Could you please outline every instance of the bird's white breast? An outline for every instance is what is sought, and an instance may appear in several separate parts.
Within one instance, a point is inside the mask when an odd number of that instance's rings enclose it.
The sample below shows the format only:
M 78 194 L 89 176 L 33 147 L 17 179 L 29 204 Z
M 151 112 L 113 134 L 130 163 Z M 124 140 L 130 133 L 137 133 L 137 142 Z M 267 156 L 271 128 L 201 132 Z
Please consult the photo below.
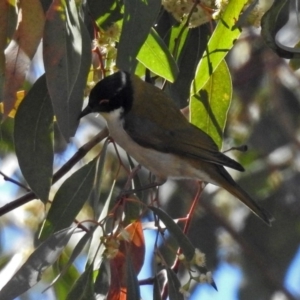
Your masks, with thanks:
M 160 179 L 163 181 L 169 178 L 176 179 L 191 178 L 204 180 L 204 181 L 213 183 L 207 174 L 187 163 L 179 156 L 175 154 L 160 152 L 154 149 L 142 147 L 134 141 L 131 138 L 126 132 L 123 127 L 125 121 L 120 117 L 124 109 L 120 108 L 108 113 L 102 113 L 102 115 L 106 120 L 110 135 L 119 146 L 120 146 L 139 163 L 149 170 Z M 148 135 L 146 131 L 144 135 Z

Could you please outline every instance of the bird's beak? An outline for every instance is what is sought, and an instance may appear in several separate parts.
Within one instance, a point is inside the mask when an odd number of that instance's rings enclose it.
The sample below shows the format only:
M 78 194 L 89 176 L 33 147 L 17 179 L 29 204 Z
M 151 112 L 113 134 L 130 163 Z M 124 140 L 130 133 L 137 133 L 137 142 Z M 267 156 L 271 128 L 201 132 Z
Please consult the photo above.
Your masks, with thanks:
M 92 110 L 90 106 L 89 105 L 85 107 L 78 117 L 78 120 L 92 112 Z

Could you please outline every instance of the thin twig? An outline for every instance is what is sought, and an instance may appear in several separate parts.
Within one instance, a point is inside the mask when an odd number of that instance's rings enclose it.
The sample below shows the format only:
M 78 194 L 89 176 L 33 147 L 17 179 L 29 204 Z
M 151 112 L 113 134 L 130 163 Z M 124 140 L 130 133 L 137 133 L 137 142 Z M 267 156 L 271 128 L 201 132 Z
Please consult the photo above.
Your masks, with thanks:
M 11 182 L 20 187 L 24 189 L 29 192 L 31 191 L 30 189 L 21 183 L 13 179 L 6 175 L 1 171 L 0 170 L 0 175 L 2 175 L 4 180 L 7 181 Z

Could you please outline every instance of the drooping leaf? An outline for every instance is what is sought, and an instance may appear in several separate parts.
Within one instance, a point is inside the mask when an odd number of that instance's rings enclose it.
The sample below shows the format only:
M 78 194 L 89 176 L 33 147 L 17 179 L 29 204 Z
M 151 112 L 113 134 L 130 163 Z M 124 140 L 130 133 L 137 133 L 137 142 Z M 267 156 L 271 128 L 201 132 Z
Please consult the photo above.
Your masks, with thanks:
M 87 1 L 89 8 L 90 13 L 97 24 L 97 25 L 105 30 L 106 29 L 114 23 L 120 20 L 123 16 L 121 12 L 121 7 L 118 0 L 100 0 L 96 1 L 92 0 L 87 0 Z
M 195 252 L 195 248 L 187 237 L 180 228 L 169 215 L 159 208 L 153 206 L 149 206 L 149 209 L 151 209 L 165 225 L 166 227 L 177 242 L 178 244 L 181 248 L 188 262 L 189 261 L 194 257 Z
M 207 45 L 207 49 L 204 54 L 200 61 L 196 71 L 195 78 L 191 85 L 190 94 L 191 96 L 198 93 L 208 81 L 210 77 L 227 54 L 233 46 L 235 41 L 240 35 L 241 31 L 236 25 L 236 23 L 243 8 L 248 1 L 249 0 L 241 0 L 237 1 L 230 1 L 227 6 L 218 23 L 216 28 L 213 33 Z
M 161 7 L 161 1 L 159 0 L 146 1 L 140 0 L 124 0 L 125 9 L 124 10 L 124 16 L 122 30 L 120 38 L 118 47 L 118 51 L 116 63 L 117 67 L 122 70 L 132 72 L 135 70 L 137 63 L 136 58 L 138 53 L 150 32 L 151 27 L 153 26 L 157 16 Z
M 24 264 L 0 291 L 0 299 L 5 300 L 11 300 L 19 296 L 25 292 L 33 286 L 40 281 L 42 275 L 46 268 L 53 264 L 57 259 L 63 250 L 65 246 L 68 242 L 76 227 L 71 228 L 67 228 L 55 233 L 47 239 L 32 253 Z
M 46 14 L 46 19 L 43 42 L 43 55 L 48 88 L 53 104 L 54 111 L 59 128 L 66 141 L 74 134 L 74 120 L 77 116 L 72 115 L 73 100 L 72 93 L 76 83 L 82 62 L 82 53 L 83 47 L 88 47 L 82 45 L 81 27 L 75 1 L 54 0 Z
M 178 68 L 176 63 L 169 50 L 162 39 L 159 36 L 154 29 L 151 29 L 150 33 L 147 38 L 145 42 L 137 54 L 137 58 L 139 62 L 140 62 L 151 71 L 156 74 L 162 77 L 171 82 L 173 82 L 178 74 Z
M 276 53 L 281 57 L 286 58 L 300 58 L 300 52 L 298 48 L 294 49 L 290 47 L 285 46 L 280 43 L 277 38 L 277 34 L 284 25 L 288 21 L 289 13 L 289 7 L 290 1 L 284 0 L 282 1 L 274 1 L 274 2 L 270 9 L 266 12 L 262 18 L 261 23 L 262 31 L 261 29 L 261 34 L 264 40 L 269 47 Z
M 52 136 L 53 128 L 53 111 L 51 101 L 47 89 L 45 75 L 42 75 L 35 83 L 18 108 L 15 118 L 14 136 L 16 153 L 22 173 L 33 192 L 44 202 L 48 201 L 48 196 L 50 189 L 52 176 L 53 154 Z
M 129 248 L 128 252 L 129 252 L 127 256 L 126 254 L 126 279 L 127 295 L 127 299 L 138 300 L 140 300 L 140 292 L 139 285 L 136 272 L 135 271 L 133 261 L 134 258 L 129 251 L 131 250 Z
M 96 298 L 94 298 L 93 277 L 93 264 L 92 264 L 88 266 L 84 272 L 78 279 L 75 283 L 67 297 L 66 300 L 75 300 L 73 299 L 80 300 L 92 300 Z
M 6 66 L 5 70 L 4 101 L 4 114 L 7 115 L 14 106 L 16 99 L 16 93 L 23 83 L 32 59 L 41 40 L 45 20 L 43 10 L 39 0 L 28 0 L 19 2 L 18 25 L 13 37 L 5 51 Z M 2 10 L 0 14 L 3 14 Z
M 190 87 L 195 75 L 195 71 L 199 62 L 199 61 L 202 56 L 206 46 L 207 40 L 209 36 L 209 31 L 208 27 L 204 25 L 194 29 L 190 29 L 187 34 L 184 45 L 183 45 L 179 56 L 177 62 L 179 69 L 179 73 L 176 79 L 173 84 L 168 84 L 168 90 L 170 95 L 177 105 L 181 108 L 187 106 L 187 101 L 190 95 Z
M 61 271 L 57 276 L 52 282 L 49 286 L 50 287 L 56 283 L 67 271 L 73 263 L 78 256 L 79 256 L 83 249 L 86 245 L 90 239 L 91 239 L 95 229 L 96 229 L 96 226 L 94 226 L 88 229 L 90 230 L 82 236 L 84 237 L 82 237 L 74 248 L 71 255 Z
M 98 226 L 95 231 L 92 239 L 88 253 L 88 261 L 90 262 L 94 262 L 95 265 L 100 265 L 101 261 L 103 260 L 103 256 L 102 255 L 105 249 L 105 248 L 102 244 L 99 249 L 99 242 L 101 238 L 104 234 L 103 229 L 102 227 Z M 108 197 L 106 201 L 99 217 L 98 222 L 100 222 L 104 220 L 108 213 L 110 205 L 112 199 L 112 195 L 114 188 L 116 182 L 114 181 L 111 187 L 111 189 Z
M 106 140 L 103 145 L 99 159 L 97 165 L 95 179 L 95 186 L 92 192 L 90 199 L 93 204 L 94 216 L 94 217 L 97 221 L 99 217 L 99 203 L 101 191 L 101 186 L 105 161 L 106 158 L 107 148 L 111 140 L 107 139 Z
M 165 270 L 167 271 L 168 285 L 169 299 L 172 300 L 184 300 L 184 296 L 183 295 L 179 290 L 181 286 L 180 282 L 178 278 L 172 269 L 168 268 Z
M 95 173 L 96 159 L 95 159 L 78 170 L 67 179 L 66 179 L 57 192 L 54 198 L 41 232 L 40 237 L 42 240 L 54 232 L 71 225 L 74 220 L 87 200 L 89 196 L 93 186 Z
M 91 40 L 88 32 L 81 18 L 79 18 L 80 27 L 82 39 L 81 58 L 78 64 L 80 64 L 78 75 L 69 98 L 68 109 L 69 125 L 68 123 L 69 128 L 69 132 L 70 136 L 74 136 L 78 126 L 79 121 L 78 116 L 82 109 L 82 103 L 84 96 L 84 90 L 86 86 L 87 78 L 91 65 Z
M 162 299 L 161 294 L 159 283 L 158 276 L 156 276 L 154 277 L 153 290 L 153 299 L 160 300 Z
M 200 91 L 200 93 L 192 96 L 192 102 L 190 108 L 190 114 L 191 122 L 211 136 L 220 149 L 222 145 L 224 127 L 225 127 L 228 109 L 229 109 L 232 95 L 232 86 L 231 77 L 226 62 L 223 60 Z

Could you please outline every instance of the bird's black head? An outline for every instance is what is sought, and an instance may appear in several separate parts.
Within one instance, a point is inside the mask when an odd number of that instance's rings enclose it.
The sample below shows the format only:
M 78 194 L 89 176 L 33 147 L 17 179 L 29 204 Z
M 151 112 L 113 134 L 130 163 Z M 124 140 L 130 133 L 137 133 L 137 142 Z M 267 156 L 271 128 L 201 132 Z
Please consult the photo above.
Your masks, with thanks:
M 124 114 L 131 109 L 133 98 L 133 91 L 132 84 L 130 78 L 130 74 L 123 71 L 119 71 L 105 78 L 97 83 L 90 93 L 88 106 L 83 110 L 79 116 L 79 119 L 88 114 L 94 112 L 110 112 L 121 107 L 124 109 Z

